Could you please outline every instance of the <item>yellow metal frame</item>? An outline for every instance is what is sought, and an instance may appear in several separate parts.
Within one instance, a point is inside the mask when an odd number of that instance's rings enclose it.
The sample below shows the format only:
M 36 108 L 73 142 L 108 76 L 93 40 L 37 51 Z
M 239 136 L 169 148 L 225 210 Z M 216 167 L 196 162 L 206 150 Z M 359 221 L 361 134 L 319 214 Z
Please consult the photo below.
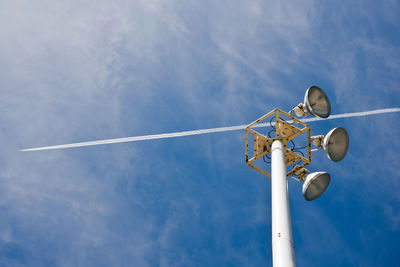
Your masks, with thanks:
M 286 167 L 287 167 L 298 161 L 304 162 L 302 164 L 293 166 L 291 170 L 287 172 L 287 176 L 292 176 L 297 171 L 310 164 L 311 160 L 311 130 L 309 126 L 303 122 L 297 119 L 292 115 L 281 110 L 275 109 L 248 125 L 245 129 L 245 146 L 246 164 L 256 170 L 271 178 L 271 174 L 252 164 L 254 162 L 266 155 L 271 153 L 271 145 L 275 140 L 279 140 L 283 143 L 285 150 L 285 155 Z M 287 142 L 307 132 L 308 136 L 307 140 L 308 156 L 307 158 L 287 148 Z M 259 133 L 252 129 L 258 127 L 268 126 L 268 123 L 260 123 L 269 117 L 275 116 L 275 137 L 271 138 Z M 254 136 L 254 151 L 252 157 L 249 159 L 249 154 L 248 141 L 249 133 Z M 281 118 L 283 115 L 292 120 L 287 122 Z M 302 129 L 293 125 L 302 126 Z

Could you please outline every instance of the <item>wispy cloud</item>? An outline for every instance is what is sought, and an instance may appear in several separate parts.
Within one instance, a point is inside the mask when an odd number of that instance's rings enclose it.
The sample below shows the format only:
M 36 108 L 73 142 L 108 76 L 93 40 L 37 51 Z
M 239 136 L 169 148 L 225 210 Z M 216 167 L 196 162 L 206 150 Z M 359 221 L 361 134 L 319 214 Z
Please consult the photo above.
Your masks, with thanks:
M 398 93 L 397 66 L 398 49 L 393 40 L 382 33 L 381 17 L 397 34 L 396 3 L 383 2 L 377 9 L 386 11 L 383 17 L 363 3 L 328 4 L 311 1 L 294 3 L 287 1 L 205 1 L 197 3 L 177 1 L 47 1 L 38 2 L 16 1 L 0 3 L 0 63 L 2 67 L 0 93 L 0 138 L 3 142 L 0 157 L 0 210 L 0 251 L 14 251 L 1 254 L 0 265 L 58 266 L 85 265 L 125 266 L 168 265 L 202 265 L 201 259 L 208 259 L 207 263 L 257 265 L 270 260 L 265 239 L 269 235 L 262 220 L 268 220 L 265 181 L 257 178 L 246 179 L 254 173 L 244 169 L 242 136 L 236 133 L 188 139 L 149 142 L 145 144 L 107 146 L 94 149 L 29 153 L 19 153 L 18 149 L 39 144 L 59 144 L 71 140 L 101 139 L 107 136 L 141 136 L 150 133 L 180 132 L 189 129 L 203 129 L 223 125 L 244 125 L 275 107 L 286 109 L 300 102 L 305 88 L 313 83 L 324 85 L 338 113 L 397 106 Z M 396 129 L 391 122 L 380 124 L 375 132 L 381 142 L 369 143 L 374 150 L 383 142 L 386 133 L 396 137 Z M 367 122 L 362 120 L 352 123 L 351 136 L 362 136 Z M 387 217 L 395 217 L 396 205 L 386 208 Z M 331 235 L 325 238 L 335 244 L 348 246 Z M 349 158 L 359 167 L 361 163 L 351 151 Z M 398 154 L 381 154 L 382 162 Z M 373 138 L 373 130 L 368 130 L 365 136 Z M 356 107 L 353 99 L 361 99 Z M 331 126 L 326 121 L 321 128 Z M 363 181 L 358 175 L 354 180 Z

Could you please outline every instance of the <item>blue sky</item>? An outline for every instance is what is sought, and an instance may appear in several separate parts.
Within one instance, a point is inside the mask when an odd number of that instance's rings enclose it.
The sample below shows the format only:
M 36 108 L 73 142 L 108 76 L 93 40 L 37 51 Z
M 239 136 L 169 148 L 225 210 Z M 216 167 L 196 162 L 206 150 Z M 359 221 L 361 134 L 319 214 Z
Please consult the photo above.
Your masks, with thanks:
M 244 131 L 237 131 L 169 139 L 59 150 L 23 153 L 22 148 L 131 136 L 247 124 L 275 108 L 287 110 L 302 101 L 305 90 L 314 83 L 324 89 L 331 101 L 333 114 L 400 106 L 400 17 L 400 4 L 396 1 L 220 1 L 98 1 L 0 1 L 0 145 L 0 266 L 268 266 L 272 264 L 271 251 L 270 180 L 247 166 L 244 161 Z M 338 163 L 330 162 L 322 152 L 313 153 L 310 171 L 329 171 L 332 179 L 327 191 L 315 201 L 304 202 L 300 183 L 289 179 L 289 186 L 296 260 L 298 266 L 396 266 L 400 258 L 400 198 L 399 143 L 400 113 L 310 123 L 313 135 L 322 134 L 339 125 L 349 131 L 350 145 L 346 158 Z

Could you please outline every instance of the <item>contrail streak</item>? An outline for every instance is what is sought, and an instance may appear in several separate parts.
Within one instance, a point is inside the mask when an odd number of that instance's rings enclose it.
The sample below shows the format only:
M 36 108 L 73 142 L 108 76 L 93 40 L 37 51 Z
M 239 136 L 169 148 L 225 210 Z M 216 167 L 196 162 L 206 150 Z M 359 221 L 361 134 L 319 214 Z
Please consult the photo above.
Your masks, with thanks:
M 248 125 L 237 125 L 239 126 L 222 127 L 188 131 L 169 133 L 139 136 L 120 138 L 92 141 L 58 145 L 40 147 L 34 148 L 24 149 L 20 150 L 25 152 L 29 151 L 36 151 L 45 150 L 60 149 L 78 147 L 99 145 L 108 144 L 128 142 L 150 140 L 170 138 L 204 134 L 211 133 L 233 131 L 246 129 L 244 128 Z M 318 118 L 314 118 L 302 119 L 303 122 L 311 122 L 315 121 L 336 119 L 341 118 L 356 117 L 395 112 L 400 112 L 400 108 L 390 108 L 388 109 L 382 109 L 360 112 L 348 113 L 342 114 L 332 115 L 326 119 Z M 269 126 L 269 123 L 262 123 L 253 127 L 258 127 Z

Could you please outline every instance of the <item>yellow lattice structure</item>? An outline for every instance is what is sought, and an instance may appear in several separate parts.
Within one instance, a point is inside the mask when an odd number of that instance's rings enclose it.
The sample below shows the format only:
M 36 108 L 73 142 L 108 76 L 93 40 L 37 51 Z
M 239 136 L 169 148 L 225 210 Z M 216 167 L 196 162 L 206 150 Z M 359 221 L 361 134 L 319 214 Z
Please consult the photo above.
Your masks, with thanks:
M 266 155 L 271 154 L 271 145 L 275 140 L 279 140 L 283 143 L 285 150 L 286 167 L 291 166 L 291 170 L 287 171 L 287 176 L 292 176 L 310 163 L 311 159 L 311 131 L 309 126 L 303 122 L 297 119 L 292 115 L 281 110 L 275 109 L 248 125 L 245 129 L 245 145 L 246 161 L 247 165 L 271 178 L 270 173 L 254 165 L 253 163 Z M 287 142 L 303 134 L 307 134 L 307 155 L 302 155 L 287 146 Z M 269 137 L 257 132 L 252 128 L 263 127 L 267 127 L 269 123 L 261 123 L 268 118 L 275 119 L 275 137 Z M 249 151 L 249 134 L 253 134 L 254 140 L 253 154 L 250 158 Z M 272 122 L 270 126 L 274 126 Z

